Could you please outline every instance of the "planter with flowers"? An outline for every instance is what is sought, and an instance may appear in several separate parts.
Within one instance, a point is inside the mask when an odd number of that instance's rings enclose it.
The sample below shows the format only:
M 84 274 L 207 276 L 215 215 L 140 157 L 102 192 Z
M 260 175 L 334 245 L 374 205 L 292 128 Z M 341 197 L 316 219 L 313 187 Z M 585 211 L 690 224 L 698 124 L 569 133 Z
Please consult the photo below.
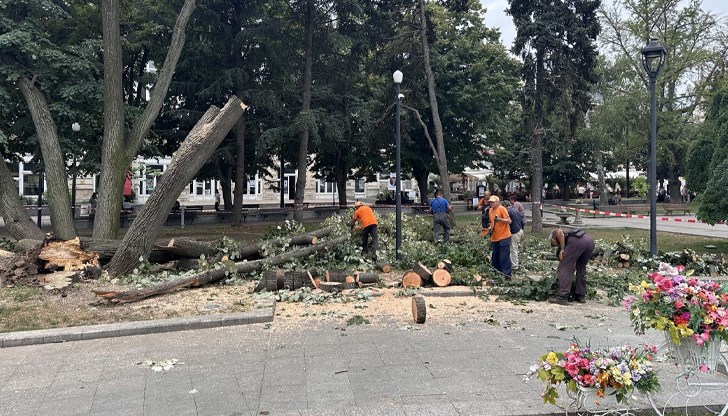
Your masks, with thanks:
M 624 346 L 607 349 L 595 349 L 581 346 L 576 342 L 571 344 L 567 352 L 558 352 L 552 351 L 542 356 L 537 364 L 531 367 L 527 377 L 535 375 L 546 384 L 542 394 L 544 402 L 554 404 L 559 395 L 557 391 L 558 385 L 565 384 L 568 394 L 573 400 L 577 408 L 581 410 L 593 411 L 616 406 L 625 406 L 635 390 L 645 395 L 659 391 L 659 384 L 652 360 L 656 347 L 645 345 L 640 347 Z
M 638 296 L 629 296 L 624 299 L 624 305 L 630 312 L 630 318 L 635 332 L 641 334 L 650 328 L 663 331 L 673 353 L 679 364 L 689 369 L 698 369 L 704 372 L 715 372 L 720 354 L 721 341 L 728 341 L 728 295 L 719 284 L 683 275 L 683 269 L 662 263 L 657 271 L 648 275 L 649 281 L 642 281 L 640 285 L 631 285 L 630 289 Z

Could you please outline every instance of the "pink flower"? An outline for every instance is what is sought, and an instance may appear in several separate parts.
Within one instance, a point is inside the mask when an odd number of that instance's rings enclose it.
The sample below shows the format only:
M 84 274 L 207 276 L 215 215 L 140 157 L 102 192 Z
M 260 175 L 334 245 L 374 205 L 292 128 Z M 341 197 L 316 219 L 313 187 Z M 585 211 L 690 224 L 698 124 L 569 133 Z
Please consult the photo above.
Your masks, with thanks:
M 708 366 L 706 364 L 702 364 L 699 366 L 699 370 L 702 372 L 708 372 L 710 370 Z
M 679 309 L 684 307 L 686 305 L 682 302 L 683 301 L 679 299 L 675 301 L 674 306 Z

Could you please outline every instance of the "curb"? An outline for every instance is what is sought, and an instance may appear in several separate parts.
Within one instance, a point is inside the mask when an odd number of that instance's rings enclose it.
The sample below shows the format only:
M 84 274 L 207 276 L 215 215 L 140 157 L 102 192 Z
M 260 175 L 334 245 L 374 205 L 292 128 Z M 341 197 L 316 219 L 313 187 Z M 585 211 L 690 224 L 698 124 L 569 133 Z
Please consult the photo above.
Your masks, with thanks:
M 180 331 L 272 322 L 275 312 L 276 304 L 274 299 L 269 303 L 260 303 L 248 312 L 165 319 L 82 326 L 76 327 L 14 332 L 0 334 L 0 348 L 56 343 L 126 336 L 162 333 Z

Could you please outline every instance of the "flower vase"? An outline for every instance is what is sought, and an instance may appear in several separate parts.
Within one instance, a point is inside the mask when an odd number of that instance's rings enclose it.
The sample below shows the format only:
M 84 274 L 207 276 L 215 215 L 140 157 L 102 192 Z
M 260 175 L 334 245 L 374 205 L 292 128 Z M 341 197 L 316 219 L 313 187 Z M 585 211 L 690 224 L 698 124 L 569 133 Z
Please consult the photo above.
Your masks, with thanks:
M 721 339 L 718 338 L 712 339 L 702 345 L 697 345 L 696 341 L 692 338 L 679 338 L 680 344 L 676 344 L 668 332 L 664 331 L 666 341 L 678 364 L 684 368 L 694 370 L 699 369 L 704 364 L 707 368 L 700 369 L 710 374 L 715 374 L 720 353 Z
M 574 400 L 574 404 L 577 411 L 584 411 L 590 413 L 598 413 L 607 411 L 622 410 L 628 409 L 628 405 L 625 403 L 619 403 L 617 400 L 614 389 L 607 387 L 604 391 L 604 397 L 600 397 L 597 393 L 598 388 L 592 387 L 587 387 L 577 386 L 578 389 L 576 393 L 568 392 L 570 397 Z

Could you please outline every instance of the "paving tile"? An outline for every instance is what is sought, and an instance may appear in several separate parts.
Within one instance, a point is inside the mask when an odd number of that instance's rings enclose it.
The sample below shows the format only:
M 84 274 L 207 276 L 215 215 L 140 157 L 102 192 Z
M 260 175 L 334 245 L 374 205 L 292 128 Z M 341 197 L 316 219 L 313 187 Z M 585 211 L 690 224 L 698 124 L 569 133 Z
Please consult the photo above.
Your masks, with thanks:
M 404 411 L 407 416 L 429 416 L 433 415 L 444 416 L 459 416 L 460 414 L 456 408 L 451 403 L 444 403 L 440 404 L 406 404 L 402 406 Z

